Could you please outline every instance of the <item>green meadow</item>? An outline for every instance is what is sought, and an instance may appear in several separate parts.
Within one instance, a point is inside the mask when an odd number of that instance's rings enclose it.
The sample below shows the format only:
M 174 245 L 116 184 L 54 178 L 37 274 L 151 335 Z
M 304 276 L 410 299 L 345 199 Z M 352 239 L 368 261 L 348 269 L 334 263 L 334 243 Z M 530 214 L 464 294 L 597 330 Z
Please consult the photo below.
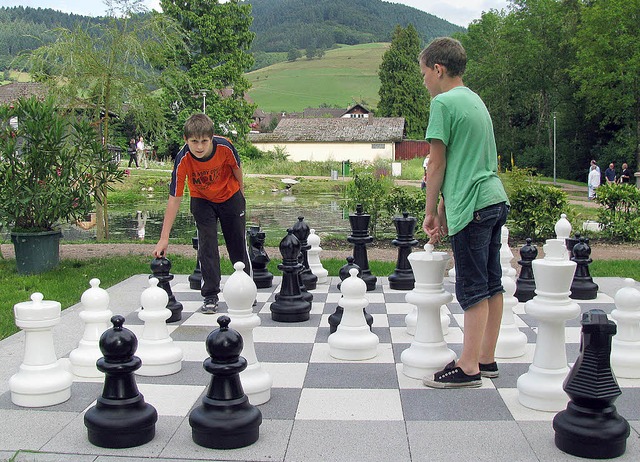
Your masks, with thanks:
M 310 60 L 303 57 L 294 62 L 282 62 L 245 74 L 252 84 L 249 94 L 258 106 L 266 112 L 299 112 L 308 107 L 318 107 L 324 104 L 333 106 L 346 107 L 356 102 L 363 103 L 369 107 L 375 107 L 379 99 L 378 95 L 379 83 L 378 72 L 384 52 L 388 49 L 390 43 L 372 43 L 352 46 L 346 46 L 327 51 L 323 57 Z

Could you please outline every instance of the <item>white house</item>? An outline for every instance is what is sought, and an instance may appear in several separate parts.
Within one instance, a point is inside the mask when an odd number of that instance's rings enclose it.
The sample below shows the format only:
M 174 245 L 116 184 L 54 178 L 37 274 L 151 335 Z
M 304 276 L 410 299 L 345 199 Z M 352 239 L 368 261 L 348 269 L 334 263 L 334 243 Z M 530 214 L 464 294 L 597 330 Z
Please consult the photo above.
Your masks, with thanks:
M 334 160 L 339 161 L 372 161 L 379 158 L 393 161 L 395 157 L 395 144 L 402 141 L 403 137 L 405 120 L 400 118 L 367 117 L 369 118 L 332 118 L 282 119 L 276 128 L 272 133 L 249 133 L 249 141 L 262 151 L 271 151 L 277 147 L 284 150 L 291 161 L 299 161 L 303 160 L 316 161 Z

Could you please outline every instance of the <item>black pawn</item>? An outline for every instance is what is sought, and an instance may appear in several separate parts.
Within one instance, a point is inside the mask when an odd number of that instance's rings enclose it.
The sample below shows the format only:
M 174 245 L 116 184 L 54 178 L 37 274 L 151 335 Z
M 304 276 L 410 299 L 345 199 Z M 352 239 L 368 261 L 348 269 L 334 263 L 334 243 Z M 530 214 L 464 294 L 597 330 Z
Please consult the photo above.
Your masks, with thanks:
M 300 287 L 298 273 L 302 266 L 298 261 L 298 256 L 300 249 L 300 244 L 298 240 L 291 229 L 287 229 L 287 235 L 281 241 L 279 247 L 282 257 L 282 262 L 278 267 L 283 273 L 280 291 L 277 295 L 275 300 L 270 306 L 271 316 L 274 321 L 285 322 L 300 322 L 310 320 L 311 302 L 304 299 Z
M 336 332 L 337 328 L 341 321 L 343 315 L 344 309 L 338 302 L 336 309 L 328 318 L 328 322 L 330 326 L 330 333 Z M 360 275 L 360 267 L 354 263 L 354 258 L 351 256 L 346 257 L 347 263 L 340 268 L 339 275 L 340 280 L 343 281 L 350 276 L 350 269 L 354 268 L 358 271 L 357 275 Z M 373 317 L 366 312 L 366 308 L 363 308 L 363 312 L 365 316 L 366 321 L 372 331 Z M 342 283 L 338 283 L 336 288 L 340 289 Z
M 251 405 L 243 389 L 239 374 L 248 367 L 246 359 L 240 355 L 243 347 L 243 339 L 237 331 L 229 328 L 230 317 L 222 315 L 217 320 L 220 327 L 209 334 L 206 340 L 206 346 L 209 357 L 203 363 L 204 369 L 212 375 L 209 387 L 201 405 L 193 409 L 189 416 L 189 423 L 192 428 L 192 438 L 195 443 L 204 447 L 216 449 L 231 449 L 245 447 L 257 441 L 259 437 L 259 427 L 262 421 L 262 414 L 255 406 Z
M 516 290 L 514 295 L 519 302 L 525 302 L 531 300 L 535 295 L 535 290 L 536 286 L 534 276 L 532 265 L 532 261 L 536 259 L 538 254 L 538 250 L 536 246 L 531 244 L 532 240 L 531 238 L 526 238 L 526 243 L 519 251 L 521 258 L 518 263 L 521 267 L 520 274 L 516 281 Z
M 571 260 L 577 264 L 571 287 L 571 298 L 579 300 L 592 300 L 597 298 L 597 294 L 599 287 L 593 280 L 589 271 L 589 266 L 593 260 L 590 258 L 591 250 L 587 239 L 580 237 L 578 242 L 573 246 Z
M 626 451 L 626 441 L 630 433 L 630 427 L 627 421 L 618 414 L 613 403 L 621 393 L 611 369 L 610 360 L 612 338 L 617 329 L 615 323 L 607 319 L 605 311 L 595 309 L 583 314 L 582 321 L 582 334 L 580 354 L 564 383 L 564 389 L 570 399 L 566 410 L 560 412 L 554 417 L 555 443 L 560 450 L 575 456 L 594 459 L 606 459 L 618 457 Z
M 192 274 L 188 278 L 191 291 L 192 290 L 200 290 L 202 286 L 202 277 L 199 257 L 197 252 L 199 247 L 199 240 L 198 236 L 194 236 L 196 237 L 192 237 L 192 245 L 196 253 L 196 265 Z
M 153 259 L 150 264 L 152 274 L 150 278 L 154 277 L 158 279 L 158 287 L 162 288 L 168 295 L 168 302 L 166 307 L 171 311 L 171 316 L 166 321 L 167 323 L 180 321 L 182 318 L 183 305 L 177 301 L 171 289 L 170 282 L 175 277 L 170 273 L 171 263 L 165 256 Z
M 266 269 L 270 259 L 264 248 L 265 238 L 265 234 L 259 227 L 251 226 L 247 232 L 249 237 L 249 257 L 253 272 L 253 280 L 257 288 L 272 288 L 273 274 Z
M 412 247 L 418 246 L 418 242 L 414 237 L 414 233 L 417 221 L 415 217 L 410 217 L 408 212 L 403 212 L 402 217 L 394 217 L 393 221 L 397 232 L 397 238 L 392 240 L 392 244 L 398 248 L 398 253 L 395 271 L 388 277 L 390 289 L 398 290 L 413 290 L 415 283 L 415 279 L 408 257 L 412 251 Z
M 299 216 L 297 221 L 292 228 L 294 234 L 300 242 L 301 246 L 300 254 L 298 258 L 300 263 L 303 265 L 302 269 L 299 274 L 300 279 L 306 290 L 312 290 L 316 289 L 317 283 L 317 276 L 313 274 L 309 266 L 308 257 L 308 250 L 312 247 L 308 244 L 307 240 L 310 233 L 310 228 L 304 220 L 304 216 Z
M 97 400 L 97 404 L 89 409 L 84 415 L 84 423 L 88 430 L 89 442 L 99 447 L 112 448 L 125 448 L 139 446 L 152 440 L 155 435 L 155 424 L 157 420 L 157 410 L 149 404 L 145 403 L 143 395 L 139 393 L 135 380 L 134 372 L 141 367 L 142 363 L 139 357 L 134 356 L 138 342 L 134 334 L 129 330 L 123 327 L 124 317 L 117 315 L 110 318 L 114 328 L 105 331 L 101 336 L 99 342 L 100 349 L 104 356 L 96 361 L 97 368 L 105 374 L 104 388 L 101 396 Z
M 347 241 L 353 244 L 353 254 L 355 262 L 360 268 L 361 272 L 359 276 L 365 283 L 368 291 L 373 291 L 376 287 L 377 276 L 372 275 L 369 266 L 366 245 L 372 243 L 374 238 L 369 235 L 369 224 L 371 215 L 363 213 L 363 206 L 359 203 L 356 207 L 356 214 L 349 214 L 349 218 L 352 234 L 347 237 Z

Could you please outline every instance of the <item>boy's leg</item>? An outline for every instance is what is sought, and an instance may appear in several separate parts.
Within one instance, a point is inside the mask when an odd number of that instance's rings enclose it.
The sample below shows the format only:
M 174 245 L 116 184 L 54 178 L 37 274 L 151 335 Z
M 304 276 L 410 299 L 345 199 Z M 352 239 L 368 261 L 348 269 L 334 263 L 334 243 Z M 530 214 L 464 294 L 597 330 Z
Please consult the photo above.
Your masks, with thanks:
M 245 265 L 245 272 L 251 276 L 252 274 L 246 241 L 246 200 L 241 192 L 238 192 L 224 203 L 220 205 L 219 217 L 221 228 L 229 255 L 230 260 L 233 264 L 241 260 Z
M 220 283 L 221 277 L 217 230 L 217 205 L 204 199 L 196 198 L 191 198 L 191 211 L 196 222 L 198 233 L 198 255 L 202 276 L 202 280 L 201 293 L 204 299 L 215 297 L 217 298 L 220 291 Z

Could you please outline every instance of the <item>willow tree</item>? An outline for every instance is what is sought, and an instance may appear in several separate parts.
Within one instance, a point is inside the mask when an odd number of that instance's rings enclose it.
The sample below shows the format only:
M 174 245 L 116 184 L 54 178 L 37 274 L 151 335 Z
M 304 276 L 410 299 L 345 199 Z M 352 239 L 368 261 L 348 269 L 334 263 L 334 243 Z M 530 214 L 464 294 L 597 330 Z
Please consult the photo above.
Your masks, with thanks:
M 34 50 L 29 57 L 29 68 L 35 79 L 49 84 L 51 91 L 59 96 L 60 103 L 71 109 L 77 109 L 89 112 L 95 124 L 100 127 L 103 144 L 108 146 L 110 138 L 110 123 L 114 114 L 122 118 L 128 110 L 144 112 L 147 125 L 163 125 L 163 112 L 158 110 L 159 102 L 153 91 L 158 87 L 159 71 L 169 69 L 175 61 L 175 57 L 183 45 L 183 36 L 174 22 L 166 16 L 155 12 L 148 14 L 142 0 L 105 0 L 108 9 L 107 16 L 97 21 L 79 22 L 73 30 L 62 28 L 54 30 L 56 38 L 52 43 Z M 97 226 L 97 240 L 108 239 L 107 189 L 102 188 L 96 196 Z

